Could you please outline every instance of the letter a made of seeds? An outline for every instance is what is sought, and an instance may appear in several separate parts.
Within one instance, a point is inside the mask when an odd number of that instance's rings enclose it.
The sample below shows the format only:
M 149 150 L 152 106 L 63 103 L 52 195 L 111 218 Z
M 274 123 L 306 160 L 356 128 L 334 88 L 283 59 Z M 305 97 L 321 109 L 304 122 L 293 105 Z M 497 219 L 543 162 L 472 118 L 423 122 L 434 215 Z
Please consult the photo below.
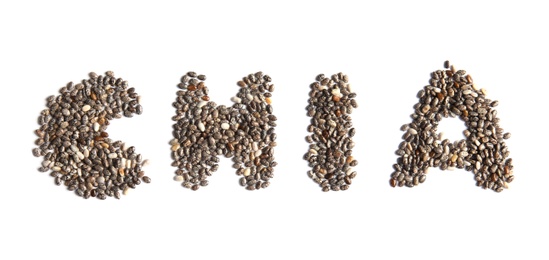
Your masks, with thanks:
M 391 176 L 390 183 L 391 187 L 402 186 L 413 187 L 425 181 L 428 167 L 437 167 L 443 170 L 453 167 L 473 172 L 476 180 L 476 185 L 485 189 L 491 189 L 500 193 L 514 178 L 512 160 L 509 156 L 509 152 L 504 140 L 510 137 L 510 133 L 504 133 L 502 128 L 498 125 L 499 121 L 495 108 L 499 102 L 487 99 L 485 90 L 476 88 L 471 76 L 466 74 L 464 70 L 456 70 L 446 61 L 444 65 L 445 69 L 432 72 L 429 84 L 418 92 L 419 102 L 414 106 L 415 112 L 411 115 L 413 122 L 402 126 L 401 130 L 405 133 L 396 153 L 399 157 L 397 163 L 393 165 L 394 171 Z M 441 136 L 436 134 L 438 123 L 444 118 L 457 116 L 465 122 L 467 128 L 464 132 L 465 139 L 452 142 L 447 139 L 441 141 Z

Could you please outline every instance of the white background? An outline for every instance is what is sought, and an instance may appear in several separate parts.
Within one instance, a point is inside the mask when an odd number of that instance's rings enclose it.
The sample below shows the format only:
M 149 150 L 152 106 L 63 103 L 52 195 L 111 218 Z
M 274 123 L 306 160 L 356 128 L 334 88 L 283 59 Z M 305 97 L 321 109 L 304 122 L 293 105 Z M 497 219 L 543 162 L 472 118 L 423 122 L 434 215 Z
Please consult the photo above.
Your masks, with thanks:
M 0 181 L 0 259 L 403 259 L 548 259 L 547 166 L 547 98 L 548 52 L 547 27 L 549 20 L 543 1 L 383 1 L 367 3 L 340 1 L 291 2 L 227 1 L 131 2 L 99 1 L 81 2 L 73 1 L 2 1 L 0 7 L 1 145 L 2 177 Z M 91 71 L 102 73 L 108 70 L 127 80 L 142 95 L 143 115 L 112 121 L 108 131 L 112 138 L 135 146 L 152 164 L 145 169 L 153 183 L 141 185 L 120 200 L 84 200 L 54 183 L 49 174 L 37 172 L 41 159 L 32 156 L 36 118 L 45 106 L 45 99 L 69 81 L 80 81 Z M 428 83 L 430 72 L 441 68 L 445 59 L 471 74 L 478 85 L 488 90 L 488 98 L 501 101 L 498 110 L 502 127 L 513 134 L 507 142 L 515 165 L 515 182 L 500 194 L 476 187 L 472 172 L 431 170 L 425 183 L 415 188 L 391 188 L 388 182 L 402 133 L 398 127 L 409 122 L 418 91 Z M 259 69 L 271 76 L 276 87 L 273 106 L 279 120 L 276 175 L 268 189 L 252 192 L 242 189 L 228 159 L 222 159 L 220 170 L 210 177 L 210 185 L 194 193 L 174 182 L 169 149 L 176 86 L 181 76 L 190 69 L 207 75 L 212 100 L 225 105 L 237 91 L 236 80 Z M 348 191 L 323 193 L 306 175 L 307 163 L 301 158 L 308 148 L 304 140 L 308 121 L 305 110 L 309 85 L 318 73 L 333 74 L 341 71 L 349 75 L 360 107 L 352 114 L 357 131 L 355 153 L 358 175 Z M 455 118 L 441 122 L 449 137 L 458 138 L 465 125 Z

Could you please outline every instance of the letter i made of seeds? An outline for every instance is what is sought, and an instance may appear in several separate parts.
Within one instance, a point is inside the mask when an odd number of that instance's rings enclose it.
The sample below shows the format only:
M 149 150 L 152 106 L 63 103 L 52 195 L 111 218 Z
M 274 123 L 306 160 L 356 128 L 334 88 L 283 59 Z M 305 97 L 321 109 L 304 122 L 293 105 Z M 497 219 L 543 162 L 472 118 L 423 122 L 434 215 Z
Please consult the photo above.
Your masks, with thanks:
M 54 178 L 56 184 L 66 186 L 68 190 L 73 191 L 79 196 L 85 198 L 94 197 L 103 200 L 109 197 L 120 198 L 120 193 L 127 194 L 128 190 L 136 187 L 142 181 L 148 183 L 152 180 L 144 174 L 142 167 L 147 163 L 133 146 L 128 147 L 121 141 L 112 141 L 106 131 L 107 127 L 112 119 L 124 117 L 131 117 L 135 114 L 141 114 L 143 109 L 139 102 L 140 98 L 133 88 L 128 88 L 128 83 L 120 78 L 114 77 L 114 72 L 108 71 L 103 75 L 89 73 L 89 79 L 85 79 L 76 84 L 70 82 L 59 90 L 60 95 L 47 97 L 47 108 L 40 113 L 38 120 L 40 127 L 35 132 L 38 136 L 36 143 L 39 147 L 33 149 L 33 154 L 38 157 L 43 156 L 42 166 L 38 171 L 45 172 L 51 171 L 50 175 Z
M 306 141 L 310 144 L 308 152 L 304 155 L 304 159 L 308 161 L 309 165 L 312 169 L 308 171 L 308 176 L 326 192 L 330 190 L 336 191 L 348 189 L 357 173 L 353 169 L 359 162 L 352 157 L 352 150 L 355 144 L 352 139 L 355 133 L 355 128 L 352 127 L 352 123 L 351 114 L 354 108 L 357 108 L 356 94 L 352 92 L 347 76 L 342 73 L 338 73 L 333 75 L 329 78 L 321 74 L 316 77 L 316 81 L 310 85 L 308 105 L 306 108 L 308 116 L 312 119 L 307 129 L 311 134 L 306 137 Z

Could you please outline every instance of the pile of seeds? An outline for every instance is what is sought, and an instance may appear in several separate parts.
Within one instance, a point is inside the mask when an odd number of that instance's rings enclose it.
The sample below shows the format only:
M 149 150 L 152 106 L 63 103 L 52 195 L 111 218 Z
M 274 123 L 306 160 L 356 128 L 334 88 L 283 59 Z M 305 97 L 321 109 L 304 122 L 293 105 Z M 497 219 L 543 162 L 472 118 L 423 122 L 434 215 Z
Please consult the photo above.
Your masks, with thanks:
M 104 76 L 91 72 L 90 77 L 77 84 L 69 83 L 60 89 L 60 95 L 47 97 L 47 108 L 42 111 L 38 119 L 40 128 L 35 131 L 38 136 L 36 143 L 39 147 L 33 149 L 33 156 L 45 156 L 39 171 L 44 172 L 51 170 L 51 175 L 57 185 L 63 185 L 83 198 L 96 197 L 104 201 L 108 195 L 120 199 L 120 192 L 127 193 L 129 189 L 134 188 L 143 181 L 149 183 L 151 179 L 143 174 L 142 167 L 148 160 L 142 160 L 142 156 L 136 153 L 134 147 L 127 147 L 120 141 L 113 142 L 106 131 L 109 121 L 122 116 L 131 117 L 135 114 L 141 114 L 142 107 L 139 103 L 139 97 L 133 88 L 128 88 L 127 82 L 119 78 L 115 78 L 113 72 L 107 71 Z
M 509 152 L 503 139 L 509 139 L 510 133 L 504 133 L 502 128 L 498 125 L 499 121 L 495 108 L 499 103 L 486 98 L 486 90 L 477 88 L 472 79 L 464 70 L 456 70 L 447 60 L 444 65 L 446 69 L 432 72 L 429 84 L 418 93 L 419 101 L 414 107 L 415 111 L 411 116 L 414 122 L 402 126 L 401 130 L 405 133 L 396 153 L 399 157 L 397 163 L 393 165 L 394 171 L 391 176 L 390 183 L 391 187 L 400 186 L 412 187 L 424 182 L 429 167 L 437 167 L 443 170 L 456 168 L 465 169 L 474 173 L 477 186 L 500 192 L 514 180 L 512 159 L 507 159 Z M 466 138 L 452 143 L 447 139 L 441 141 L 441 136 L 437 134 L 437 125 L 442 118 L 453 117 L 457 116 L 465 122 L 467 129 L 463 132 Z
M 311 123 L 307 129 L 311 134 L 306 137 L 306 141 L 310 143 L 309 150 L 303 158 L 308 161 L 312 170 L 308 171 L 308 176 L 322 188 L 325 192 L 331 190 L 336 191 L 348 189 L 357 172 L 351 169 L 359 163 L 352 157 L 352 149 L 355 145 L 351 138 L 355 135 L 355 130 L 352 126 L 351 114 L 353 109 L 358 107 L 355 98 L 356 94 L 351 91 L 350 84 L 348 84 L 348 76 L 341 73 L 337 73 L 328 78 L 321 74 L 317 76 L 316 81 L 310 85 L 309 100 L 306 108 L 308 116 L 312 118 Z
M 269 179 L 273 177 L 273 169 L 277 164 L 274 160 L 273 154 L 277 136 L 275 132 L 276 120 L 271 103 L 271 93 L 274 89 L 271 78 L 261 72 L 251 74 L 236 83 L 240 88 L 236 96 L 230 99 L 235 103 L 229 108 L 209 100 L 208 89 L 204 83 L 207 77 L 190 71 L 181 78 L 176 100 L 173 105 L 176 109 L 176 114 L 172 119 L 177 122 L 173 125 L 173 133 L 174 139 L 170 142 L 173 161 L 172 166 L 177 167 L 175 180 L 181 182 L 184 187 L 196 190 L 201 186 L 208 186 L 207 177 L 218 169 L 219 155 L 223 155 L 228 158 L 232 157 L 237 174 L 240 178 L 240 184 L 250 190 L 269 187 Z

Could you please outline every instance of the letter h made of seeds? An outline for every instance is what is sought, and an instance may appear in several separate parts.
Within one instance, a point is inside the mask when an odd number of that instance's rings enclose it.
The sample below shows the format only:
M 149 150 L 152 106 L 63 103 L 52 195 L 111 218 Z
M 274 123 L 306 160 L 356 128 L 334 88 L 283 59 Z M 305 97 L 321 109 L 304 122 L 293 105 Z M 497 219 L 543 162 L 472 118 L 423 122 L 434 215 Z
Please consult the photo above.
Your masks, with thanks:
M 233 166 L 240 177 L 239 184 L 249 190 L 255 190 L 268 187 L 273 176 L 274 168 L 277 164 L 274 160 L 274 150 L 276 138 L 275 128 L 277 119 L 273 112 L 271 104 L 271 93 L 274 89 L 271 78 L 261 72 L 250 74 L 237 82 L 238 90 L 235 96 L 230 99 L 234 103 L 229 107 L 212 102 L 208 96 L 209 90 L 205 84 L 206 76 L 191 71 L 182 76 L 178 89 L 176 99 L 173 105 L 176 109 L 176 115 L 171 119 L 175 122 L 173 126 L 173 138 L 170 143 L 172 152 L 173 166 L 177 167 L 175 180 L 181 182 L 183 187 L 197 190 L 202 186 L 208 186 L 208 177 L 218 169 L 219 156 L 224 156 L 233 160 Z

